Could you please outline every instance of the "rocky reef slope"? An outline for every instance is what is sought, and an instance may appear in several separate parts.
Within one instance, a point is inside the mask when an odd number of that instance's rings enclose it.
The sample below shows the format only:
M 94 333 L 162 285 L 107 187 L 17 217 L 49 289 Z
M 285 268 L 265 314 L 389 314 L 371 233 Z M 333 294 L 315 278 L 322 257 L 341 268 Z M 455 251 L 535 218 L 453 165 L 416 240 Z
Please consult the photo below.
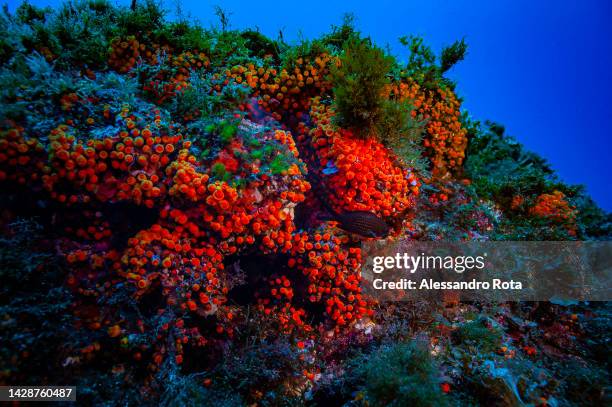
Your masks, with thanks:
M 117 8 L 103 1 L 70 2 L 54 10 L 23 5 L 13 14 L 0 15 L 0 210 L 0 278 L 0 384 L 77 384 L 82 403 L 190 405 L 310 405 L 585 404 L 604 402 L 609 381 L 608 304 L 380 304 L 362 294 L 360 285 L 361 241 L 388 236 L 427 240 L 609 240 L 610 220 L 579 187 L 563 184 L 541 157 L 526 151 L 497 124 L 470 119 L 445 72 L 466 55 L 466 44 L 459 40 L 436 56 L 418 37 L 403 38 L 410 55 L 408 63 L 397 61 L 355 30 L 349 18 L 321 38 L 295 45 L 267 38 L 255 30 L 228 30 L 226 14 L 219 8 L 220 27 L 208 30 L 185 20 L 170 22 L 152 2 L 135 3 L 133 9 Z

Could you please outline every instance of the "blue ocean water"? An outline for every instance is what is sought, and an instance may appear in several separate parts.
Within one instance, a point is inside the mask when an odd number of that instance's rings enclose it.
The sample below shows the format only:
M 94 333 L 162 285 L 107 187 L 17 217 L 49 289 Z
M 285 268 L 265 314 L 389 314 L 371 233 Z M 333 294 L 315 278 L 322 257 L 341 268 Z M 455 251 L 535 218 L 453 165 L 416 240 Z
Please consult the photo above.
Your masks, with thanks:
M 611 132 L 612 106 L 609 99 L 612 88 L 612 29 L 608 23 L 612 15 L 612 3 L 605 0 L 584 1 L 556 0 L 442 1 L 333 1 L 283 2 L 276 5 L 240 0 L 227 0 L 215 2 L 182 1 L 182 12 L 196 18 L 205 25 L 217 23 L 213 7 L 217 4 L 230 13 L 230 22 L 233 28 L 256 27 L 265 34 L 276 38 L 281 30 L 286 41 L 296 41 L 300 38 L 313 38 L 327 31 L 332 24 L 339 24 L 344 13 L 351 12 L 356 16 L 358 29 L 402 59 L 406 53 L 397 39 L 402 35 L 420 34 L 436 51 L 464 36 L 469 45 L 468 57 L 450 72 L 450 77 L 458 81 L 458 93 L 465 99 L 464 106 L 475 119 L 489 119 L 505 125 L 508 132 L 529 148 L 547 158 L 565 182 L 585 184 L 598 204 L 608 210 L 612 210 L 612 185 L 609 166 L 612 158 L 612 136 Z M 30 0 L 31 4 L 42 6 L 62 3 L 54 0 Z M 165 1 L 166 8 L 176 15 L 176 1 Z M 9 9 L 13 10 L 21 1 L 10 0 Z M 123 0 L 116 3 L 127 4 L 131 2 Z

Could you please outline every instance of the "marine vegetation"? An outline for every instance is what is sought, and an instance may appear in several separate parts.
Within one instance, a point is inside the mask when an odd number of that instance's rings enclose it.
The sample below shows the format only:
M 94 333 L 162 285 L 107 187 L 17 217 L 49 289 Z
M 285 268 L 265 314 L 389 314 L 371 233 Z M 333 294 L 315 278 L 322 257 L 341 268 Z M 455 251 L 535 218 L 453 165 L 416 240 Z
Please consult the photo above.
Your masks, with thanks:
M 543 405 L 604 404 L 609 398 L 610 310 L 607 303 L 381 304 L 361 292 L 361 241 L 385 236 L 429 240 L 610 240 L 611 216 L 598 208 L 581 187 L 565 185 L 541 157 L 527 151 L 497 124 L 472 120 L 445 73 L 468 54 L 463 39 L 436 54 L 417 37 L 405 37 L 407 60 L 391 56 L 354 28 L 350 16 L 324 36 L 295 44 L 268 38 L 255 29 L 232 30 L 229 14 L 218 8 L 219 26 L 207 29 L 183 17 L 171 22 L 154 1 L 135 2 L 127 9 L 103 0 L 71 1 L 55 9 L 23 4 L 12 14 L 5 7 L 0 16 L 0 385 L 76 385 L 79 403 L 87 405 L 458 405 Z

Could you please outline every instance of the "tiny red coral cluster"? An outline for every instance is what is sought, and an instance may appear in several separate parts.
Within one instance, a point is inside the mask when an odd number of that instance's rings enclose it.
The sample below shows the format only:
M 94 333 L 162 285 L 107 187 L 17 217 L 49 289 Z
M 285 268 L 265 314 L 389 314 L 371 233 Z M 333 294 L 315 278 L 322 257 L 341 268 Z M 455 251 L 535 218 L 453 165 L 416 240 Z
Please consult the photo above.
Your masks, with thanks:
M 439 87 L 434 89 L 424 88 L 410 78 L 406 78 L 391 84 L 387 90 L 390 96 L 402 100 L 408 100 L 413 104 L 414 108 L 412 115 L 426 121 L 426 136 L 423 142 L 427 154 L 432 162 L 434 175 L 442 177 L 449 171 L 456 172 L 461 168 L 465 158 L 465 151 L 467 147 L 467 131 L 460 123 L 460 102 L 452 90 Z
M 253 91 L 252 95 L 257 97 L 257 104 L 263 109 L 270 112 L 275 120 L 279 120 L 295 118 L 300 119 L 304 113 L 309 111 L 312 98 L 320 95 L 330 90 L 332 86 L 328 78 L 330 67 L 337 59 L 326 52 L 318 55 L 297 58 L 290 67 L 280 69 L 256 65 L 251 63 L 245 66 L 237 65 L 228 69 L 222 74 L 215 74 L 214 79 L 225 78 L 221 85 L 217 85 L 216 90 L 221 91 L 222 87 L 230 83 L 247 84 Z
M 537 197 L 534 205 L 529 210 L 529 214 L 532 216 L 550 220 L 558 224 L 564 225 L 572 235 L 576 233 L 576 211 L 567 201 L 563 192 L 556 190 L 549 194 L 542 194 Z
M 168 45 L 152 44 L 147 44 L 147 42 L 140 41 L 133 34 L 124 38 L 116 37 L 110 41 L 110 45 L 109 66 L 120 73 L 126 73 L 135 68 L 141 59 L 151 64 L 156 64 L 160 61 L 160 57 L 162 57 L 169 53 L 171 49 Z
M 353 135 L 350 131 L 336 127 L 332 122 L 333 110 L 315 101 L 311 113 L 315 125 L 307 135 L 302 135 L 297 139 L 314 146 L 316 167 L 320 171 L 331 166 L 335 171 L 329 175 L 323 175 L 329 194 L 328 201 L 337 212 L 350 211 L 368 211 L 388 220 L 393 225 L 397 219 L 404 218 L 408 211 L 414 208 L 419 191 L 420 184 L 414 172 L 400 166 L 393 158 L 393 153 L 374 138 L 362 139 Z

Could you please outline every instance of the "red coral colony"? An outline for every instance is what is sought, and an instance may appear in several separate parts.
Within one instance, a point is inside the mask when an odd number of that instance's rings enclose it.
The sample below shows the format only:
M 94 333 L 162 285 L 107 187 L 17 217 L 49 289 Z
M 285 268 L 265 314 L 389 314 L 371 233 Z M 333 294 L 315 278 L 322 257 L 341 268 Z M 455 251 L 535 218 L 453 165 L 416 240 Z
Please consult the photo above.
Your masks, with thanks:
M 165 22 L 151 2 L 128 11 L 102 2 L 81 2 L 53 12 L 23 4 L 15 15 L 3 15 L 3 29 L 46 32 L 36 40 L 11 33 L 1 52 L 3 83 L 10 71 L 16 84 L 4 88 L 0 144 L 0 181 L 3 204 L 0 219 L 4 244 L 21 254 L 2 254 L 3 282 L 28 292 L 33 302 L 11 302 L 2 290 L 2 342 L 0 384 L 31 383 L 28 379 L 38 369 L 36 384 L 57 384 L 51 373 L 61 365 L 61 383 L 73 384 L 78 376 L 82 399 L 94 404 L 110 399 L 119 405 L 140 402 L 179 405 L 189 399 L 216 400 L 225 388 L 240 389 L 240 395 L 218 399 L 229 405 L 285 405 L 308 399 L 321 404 L 350 400 L 357 405 L 404 405 L 381 400 L 370 387 L 345 395 L 331 383 L 347 369 L 341 362 L 381 338 L 376 327 L 415 329 L 424 322 L 408 318 L 409 309 L 385 310 L 361 291 L 361 242 L 369 237 L 346 229 L 335 216 L 356 211 L 369 212 L 388 225 L 390 236 L 429 239 L 468 239 L 507 232 L 510 222 L 540 222 L 537 233 L 564 233 L 567 240 L 585 236 L 578 210 L 571 200 L 577 194 L 554 184 L 541 190 L 519 189 L 509 205 L 492 190 L 480 194 L 469 179 L 477 179 L 466 165 L 469 137 L 485 137 L 487 130 L 461 115 L 461 100 L 435 66 L 402 67 L 380 74 L 384 85 L 376 95 L 383 107 L 391 103 L 418 135 L 413 150 L 418 159 L 411 161 L 377 134 L 364 137 L 337 118 L 345 112 L 333 100 L 342 91 L 331 73 L 349 65 L 345 44 L 359 35 L 348 23 L 319 40 L 297 46 L 269 40 L 255 31 L 229 31 L 219 8 L 223 28 L 207 31 L 188 24 Z M 509 310 L 504 308 L 482 322 L 468 322 L 447 310 L 429 330 L 434 350 L 458 337 L 485 341 L 495 356 L 535 358 L 538 338 L 504 331 Z M 491 393 L 543 405 L 560 390 L 543 380 L 519 391 L 489 379 L 469 379 L 475 400 L 493 400 Z M 450 368 L 442 378 L 432 377 L 415 403 L 448 403 L 466 380 Z M 407 376 L 429 377 L 435 364 L 416 347 L 390 351 L 410 354 Z M 584 335 L 587 329 L 561 310 L 541 310 L 537 312 L 562 312 L 555 326 L 537 328 L 559 330 L 557 340 Z M 71 20 L 92 25 L 79 40 L 69 35 Z M 463 365 L 476 366 L 472 377 L 486 374 L 474 355 L 465 353 Z M 20 310 L 39 301 L 54 304 L 35 316 Z M 41 337 L 34 336 L 37 324 L 57 324 Z M 445 230 L 423 226 L 436 221 L 448 224 Z M 21 339 L 6 332 L 25 326 Z M 44 360 L 35 355 L 46 346 L 52 346 Z M 370 358 L 391 358 L 379 349 Z M 418 358 L 428 359 L 411 368 Z

